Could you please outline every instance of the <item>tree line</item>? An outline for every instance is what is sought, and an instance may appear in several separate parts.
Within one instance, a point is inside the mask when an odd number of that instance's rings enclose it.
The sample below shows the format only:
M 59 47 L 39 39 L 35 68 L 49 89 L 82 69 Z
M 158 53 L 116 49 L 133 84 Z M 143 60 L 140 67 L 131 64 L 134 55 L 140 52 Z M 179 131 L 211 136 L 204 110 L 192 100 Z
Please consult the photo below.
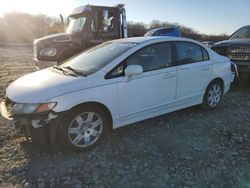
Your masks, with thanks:
M 13 12 L 6 14 L 0 18 L 0 42 L 23 43 L 32 43 L 34 39 L 42 37 L 48 35 L 63 32 L 65 28 L 66 23 L 62 24 L 60 18 L 50 17 L 42 14 L 34 15 L 28 14 L 26 13 Z M 128 24 L 128 32 L 129 36 L 143 36 L 147 31 L 155 28 L 166 27 L 170 27 L 172 26 L 179 27 L 183 36 L 189 38 L 202 41 L 219 41 L 223 40 L 229 36 L 225 35 L 208 35 L 202 34 L 195 30 L 186 26 L 175 23 L 166 22 L 164 21 L 154 20 L 147 24 L 141 22 L 137 22 L 129 21 Z

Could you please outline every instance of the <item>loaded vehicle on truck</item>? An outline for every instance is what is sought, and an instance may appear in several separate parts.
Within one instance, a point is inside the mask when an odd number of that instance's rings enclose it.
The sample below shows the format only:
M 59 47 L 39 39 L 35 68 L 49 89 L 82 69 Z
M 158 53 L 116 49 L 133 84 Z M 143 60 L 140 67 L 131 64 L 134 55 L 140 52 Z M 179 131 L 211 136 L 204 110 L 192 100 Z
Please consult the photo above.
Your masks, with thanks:
M 216 43 L 211 47 L 213 50 L 222 55 L 225 56 L 229 57 L 231 61 L 233 61 L 237 66 L 240 78 L 243 77 L 249 77 L 250 75 L 250 25 L 248 25 L 241 28 L 231 35 L 227 40 Z
M 126 12 L 123 4 L 119 4 L 112 7 L 104 6 L 100 6 L 88 5 L 82 6 L 75 8 L 68 18 L 69 23 L 65 33 L 61 33 L 47 36 L 35 40 L 33 44 L 34 46 L 34 58 L 36 65 L 38 69 L 47 67 L 55 65 L 82 51 L 91 47 L 110 40 L 127 37 L 127 31 Z
M 168 27 L 160 28 L 153 29 L 145 33 L 144 36 L 168 36 L 181 37 L 181 31 L 179 27 L 173 26 L 172 27 Z

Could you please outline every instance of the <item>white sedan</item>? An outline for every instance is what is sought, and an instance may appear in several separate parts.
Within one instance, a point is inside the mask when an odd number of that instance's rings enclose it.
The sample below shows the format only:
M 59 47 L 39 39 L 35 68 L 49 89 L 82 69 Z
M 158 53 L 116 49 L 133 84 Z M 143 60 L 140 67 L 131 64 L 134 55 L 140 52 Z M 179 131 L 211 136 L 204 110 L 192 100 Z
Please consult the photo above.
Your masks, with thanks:
M 235 76 L 231 71 L 231 63 L 229 59 L 219 55 L 204 45 L 196 41 L 179 37 L 139 37 L 116 40 L 104 43 L 68 60 L 63 64 L 25 75 L 12 83 L 6 90 L 6 96 L 1 104 L 1 115 L 12 122 L 13 126 L 25 130 L 26 136 L 31 138 L 35 143 L 60 143 L 73 149 L 84 150 L 94 146 L 100 141 L 110 128 L 116 128 L 136 122 L 195 105 L 201 104 L 208 109 L 214 109 L 220 102 L 223 95 L 227 93 Z

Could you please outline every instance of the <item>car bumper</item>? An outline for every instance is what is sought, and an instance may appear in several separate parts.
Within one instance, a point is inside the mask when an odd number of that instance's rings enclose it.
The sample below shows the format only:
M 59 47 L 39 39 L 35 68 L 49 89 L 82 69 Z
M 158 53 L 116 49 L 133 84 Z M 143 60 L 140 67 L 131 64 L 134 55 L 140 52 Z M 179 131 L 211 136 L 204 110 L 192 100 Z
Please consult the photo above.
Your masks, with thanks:
M 5 98 L 0 104 L 0 115 L 6 120 L 7 120 L 12 128 L 20 129 L 22 133 L 24 133 L 25 137 L 37 144 L 55 144 L 59 127 L 61 120 L 64 116 L 64 112 L 57 113 L 53 111 L 41 114 L 32 114 L 11 116 L 7 109 L 6 102 Z
M 237 80 L 239 77 L 239 73 L 237 64 L 231 61 L 231 67 L 233 75 L 232 76 L 232 83 L 236 77 Z
M 57 62 L 55 61 L 41 61 L 37 59 L 34 59 L 36 67 L 36 69 L 39 69 L 37 70 L 43 69 L 54 66 L 55 65 L 57 65 Z
M 235 61 L 233 61 L 237 66 L 239 74 L 240 75 L 244 75 L 248 74 L 249 76 L 250 72 L 250 62 Z

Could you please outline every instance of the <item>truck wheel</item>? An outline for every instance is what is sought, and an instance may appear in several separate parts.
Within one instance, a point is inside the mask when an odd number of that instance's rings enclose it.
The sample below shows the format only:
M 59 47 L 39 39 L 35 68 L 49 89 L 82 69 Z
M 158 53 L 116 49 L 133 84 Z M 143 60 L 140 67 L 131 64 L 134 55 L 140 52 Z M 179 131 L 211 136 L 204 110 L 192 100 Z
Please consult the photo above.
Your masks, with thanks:
M 70 148 L 74 150 L 83 151 L 91 148 L 97 145 L 103 138 L 107 133 L 108 127 L 110 122 L 106 112 L 102 109 L 97 107 L 98 106 L 88 105 L 89 106 L 84 105 L 84 106 L 79 107 L 68 113 L 68 115 L 62 129 L 62 140 L 65 145 Z
M 207 110 L 211 110 L 215 108 L 219 105 L 220 101 L 221 101 L 223 92 L 222 83 L 218 81 L 212 81 L 208 86 L 206 90 L 206 92 L 203 99 L 203 105 L 202 103 L 203 108 Z

